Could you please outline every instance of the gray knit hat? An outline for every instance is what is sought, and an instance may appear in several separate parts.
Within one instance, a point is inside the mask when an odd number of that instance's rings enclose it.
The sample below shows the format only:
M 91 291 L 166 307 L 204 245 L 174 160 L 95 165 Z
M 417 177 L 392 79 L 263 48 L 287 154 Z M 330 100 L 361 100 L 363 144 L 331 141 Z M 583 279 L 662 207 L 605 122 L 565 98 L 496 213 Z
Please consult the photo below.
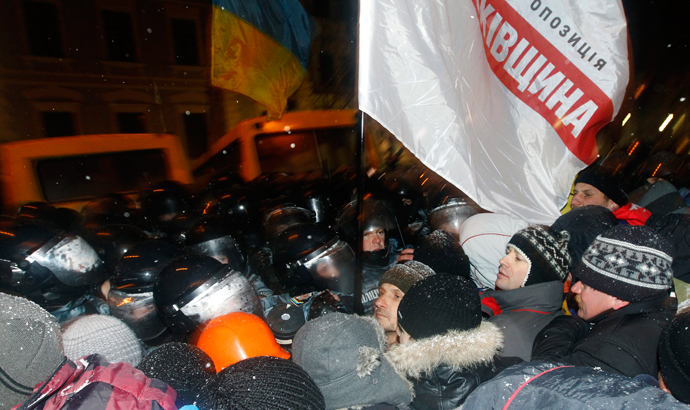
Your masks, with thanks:
M 407 408 L 411 400 L 411 385 L 399 375 L 383 354 L 384 348 L 384 331 L 373 318 L 334 312 L 307 322 L 297 333 L 293 342 L 293 361 L 305 369 L 321 390 L 324 396 L 327 410 L 386 403 L 401 408 Z
M 36 384 L 43 382 L 53 374 L 65 359 L 62 346 L 60 328 L 57 320 L 45 310 L 38 305 L 24 298 L 10 295 L 0 292 L 0 408 L 11 408 L 21 403 L 30 396 Z
M 142 347 L 141 343 L 132 330 L 123 322 L 115 317 L 104 315 L 87 315 L 79 318 L 67 326 L 63 333 L 63 342 L 65 354 L 69 359 L 75 361 L 84 356 L 97 353 L 103 355 L 110 363 L 125 362 L 137 367 L 142 358 Z
M 673 282 L 671 245 L 653 229 L 643 226 L 619 225 L 598 236 L 585 252 L 579 265 L 574 273 L 582 282 L 599 291 L 628 302 L 634 302 L 666 293 L 671 287 Z
M 403 263 L 396 264 L 386 270 L 379 281 L 379 286 L 384 283 L 389 283 L 399 288 L 402 292 L 406 293 L 413 284 L 426 277 L 434 275 L 435 273 L 430 267 L 418 261 L 413 260 Z

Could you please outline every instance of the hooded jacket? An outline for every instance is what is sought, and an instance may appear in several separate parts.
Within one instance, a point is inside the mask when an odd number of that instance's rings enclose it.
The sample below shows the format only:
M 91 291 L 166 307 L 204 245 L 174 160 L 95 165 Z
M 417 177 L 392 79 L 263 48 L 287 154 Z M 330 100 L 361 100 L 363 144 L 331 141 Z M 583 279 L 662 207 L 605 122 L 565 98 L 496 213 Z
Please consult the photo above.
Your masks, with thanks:
M 651 185 L 645 194 L 638 202 L 642 206 L 648 209 L 653 215 L 646 221 L 646 226 L 650 227 L 669 240 L 673 247 L 673 261 L 672 265 L 674 277 L 686 282 L 690 282 L 690 228 L 690 211 L 679 192 L 670 182 L 662 180 Z
M 514 366 L 501 372 L 495 378 L 476 389 L 466 400 L 463 410 L 507 409 L 537 409 L 541 408 L 579 410 L 646 409 L 683 409 L 688 407 L 660 389 L 630 378 L 597 369 L 567 365 L 560 363 L 543 363 L 529 362 Z
M 463 331 L 451 330 L 444 334 L 417 340 L 413 340 L 408 343 L 394 346 L 385 354 L 399 372 L 403 373 L 414 385 L 415 397 L 410 407 L 417 410 L 432 409 L 455 409 L 462 405 L 469 394 L 483 382 L 493 377 L 498 372 L 494 361 L 503 346 L 503 335 L 496 325 L 483 320 L 481 325 L 474 329 Z
M 490 315 L 489 321 L 497 325 L 506 337 L 507 342 L 501 354 L 502 357 L 518 357 L 526 361 L 531 359 L 532 346 L 537 334 L 556 317 L 563 315 L 561 308 L 563 299 L 563 283 L 559 281 L 551 281 L 510 290 L 500 291 L 485 291 L 481 295 L 483 313 Z
M 641 374 L 658 375 L 657 348 L 661 332 L 673 317 L 675 309 L 670 302 L 671 298 L 665 295 L 657 297 L 630 304 L 620 309 L 606 311 L 586 322 L 576 317 L 562 316 L 555 319 L 538 334 L 535 340 L 532 353 L 532 360 L 557 361 L 579 366 L 589 366 L 632 377 Z
M 96 354 L 81 358 L 75 362 L 66 359 L 53 375 L 43 383 L 36 386 L 32 395 L 22 404 L 14 408 L 14 410 L 59 410 L 63 409 L 76 410 L 117 410 L 121 409 L 144 410 L 177 410 L 175 402 L 177 394 L 173 388 L 159 380 L 149 378 L 126 362 L 108 363 L 103 356 Z

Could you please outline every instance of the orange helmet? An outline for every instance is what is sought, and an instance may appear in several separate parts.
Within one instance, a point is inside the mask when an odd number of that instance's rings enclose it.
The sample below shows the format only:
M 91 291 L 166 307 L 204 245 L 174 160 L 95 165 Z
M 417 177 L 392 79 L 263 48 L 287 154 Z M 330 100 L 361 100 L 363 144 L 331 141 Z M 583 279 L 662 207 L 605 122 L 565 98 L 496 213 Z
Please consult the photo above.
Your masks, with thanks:
M 290 354 L 278 345 L 268 325 L 258 316 L 242 312 L 233 312 L 215 318 L 208 322 L 200 335 L 196 345 L 210 356 L 213 361 L 218 372 L 228 366 L 245 359 L 260 356 L 272 356 L 286 359 L 290 359 Z

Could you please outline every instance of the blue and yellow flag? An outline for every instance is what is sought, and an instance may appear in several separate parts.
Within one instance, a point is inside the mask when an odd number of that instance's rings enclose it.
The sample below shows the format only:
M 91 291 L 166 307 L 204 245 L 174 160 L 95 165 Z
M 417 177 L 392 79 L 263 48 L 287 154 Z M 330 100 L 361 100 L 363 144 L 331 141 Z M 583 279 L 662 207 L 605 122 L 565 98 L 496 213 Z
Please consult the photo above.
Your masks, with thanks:
M 312 24 L 310 17 L 297 0 L 213 0 L 212 49 L 212 85 L 246 95 L 267 107 L 269 118 L 280 118 L 286 106 L 288 97 L 298 88 L 304 78 L 310 55 Z

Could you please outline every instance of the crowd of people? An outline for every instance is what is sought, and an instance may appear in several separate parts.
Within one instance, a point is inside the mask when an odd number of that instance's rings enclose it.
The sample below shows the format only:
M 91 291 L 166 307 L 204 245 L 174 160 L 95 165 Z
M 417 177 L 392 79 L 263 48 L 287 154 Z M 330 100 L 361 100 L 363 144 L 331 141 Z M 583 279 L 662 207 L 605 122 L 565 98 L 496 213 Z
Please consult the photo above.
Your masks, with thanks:
M 669 175 L 647 174 L 631 191 L 606 167 L 590 166 L 576 176 L 570 209 L 549 226 L 529 223 L 514 216 L 484 211 L 441 178 L 421 188 L 428 170 L 413 168 L 370 176 L 359 196 L 352 176 L 346 172 L 316 181 L 280 173 L 246 182 L 228 173 L 191 187 L 164 180 L 135 201 L 117 194 L 88 202 L 80 212 L 39 203 L 27 204 L 0 222 L 0 409 L 364 409 L 621 408 L 690 408 L 690 301 L 687 284 L 690 280 L 690 211 L 678 182 Z

